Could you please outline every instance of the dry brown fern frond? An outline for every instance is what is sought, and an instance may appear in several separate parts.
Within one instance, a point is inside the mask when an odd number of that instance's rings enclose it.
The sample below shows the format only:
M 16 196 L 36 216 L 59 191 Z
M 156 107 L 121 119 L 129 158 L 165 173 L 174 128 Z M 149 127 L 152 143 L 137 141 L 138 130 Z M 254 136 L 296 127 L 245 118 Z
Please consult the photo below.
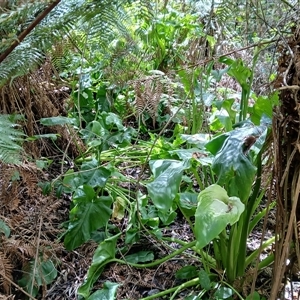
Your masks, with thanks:
M 0 251 L 0 283 L 4 290 L 6 294 L 8 294 L 10 293 L 11 283 L 6 278 L 10 279 L 12 282 L 13 277 L 12 275 L 13 267 L 10 261 L 2 251 Z
M 66 126 L 47 127 L 40 125 L 37 121 L 42 118 L 53 117 L 62 115 L 66 116 L 66 110 L 65 106 L 70 93 L 69 87 L 63 82 L 57 82 L 54 76 L 56 71 L 50 60 L 46 60 L 42 66 L 37 70 L 33 71 L 29 75 L 17 78 L 12 83 L 5 86 L 0 89 L 0 112 L 7 114 L 15 114 L 24 116 L 24 120 L 21 125 L 23 126 L 25 132 L 28 136 L 41 135 L 49 133 L 56 133 L 60 136 L 57 141 L 57 145 L 53 147 L 53 141 L 46 139 L 39 139 L 33 142 L 27 142 L 23 144 L 26 152 L 37 158 L 41 156 L 52 156 L 61 153 L 57 150 L 57 146 L 65 151 L 67 146 L 68 154 L 75 157 L 79 154 L 81 147 L 84 148 L 83 143 L 78 139 L 73 138 L 73 132 L 66 130 Z
M 24 240 L 20 239 L 15 239 L 18 237 L 12 237 L 3 241 L 2 245 L 2 250 L 7 256 L 10 260 L 11 262 L 13 261 L 14 263 L 19 262 L 23 263 L 24 262 L 28 260 L 28 258 L 30 258 L 34 257 L 36 250 L 35 246 L 32 244 L 24 242 Z
M 156 117 L 158 113 L 158 107 L 164 93 L 165 92 L 170 99 L 174 91 L 171 82 L 171 80 L 166 76 L 162 74 L 160 75 L 152 75 L 133 80 L 129 82 L 134 89 L 135 93 L 135 102 L 137 114 L 137 118 L 143 120 L 141 121 L 145 124 L 143 117 L 143 113 L 146 112 L 150 115 L 153 123 L 153 127 L 155 127 Z

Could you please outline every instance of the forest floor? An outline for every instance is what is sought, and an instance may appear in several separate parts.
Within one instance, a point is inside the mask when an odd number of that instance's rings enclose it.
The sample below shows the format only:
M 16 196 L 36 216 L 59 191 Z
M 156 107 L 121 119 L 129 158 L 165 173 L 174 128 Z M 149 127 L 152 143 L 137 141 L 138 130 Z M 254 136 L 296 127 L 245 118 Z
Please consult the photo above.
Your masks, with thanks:
M 43 287 L 37 299 L 57 300 L 62 299 L 76 299 L 76 291 L 83 282 L 91 263 L 94 251 L 97 246 L 96 242 L 90 241 L 73 251 L 66 251 L 61 240 L 57 238 L 63 234 L 62 224 L 68 220 L 71 200 L 70 195 L 66 194 L 59 198 L 52 195 L 44 197 L 37 183 L 54 178 L 60 173 L 60 164 L 54 165 L 44 173 L 33 164 L 27 163 L 20 166 L 1 165 L 2 178 L 1 183 L 2 188 L 1 201 L 1 219 L 7 223 L 11 230 L 9 237 L 2 235 L 2 249 L 1 254 L 7 264 L 2 269 L 7 275 L 2 281 L 4 287 L 2 292 L 6 294 L 6 299 L 25 299 L 24 292 L 12 285 L 11 281 L 18 282 L 22 275 L 20 269 L 26 270 L 26 263 L 38 253 L 43 253 L 44 257 L 52 260 L 56 264 L 58 271 L 58 276 L 52 284 Z M 113 263 L 106 266 L 101 276 L 94 286 L 94 290 L 101 288 L 104 282 L 109 281 L 119 283 L 117 299 L 141 299 L 178 285 L 180 281 L 175 278 L 175 272 L 185 265 L 199 265 L 199 261 L 186 254 L 169 260 L 155 268 L 138 269 L 127 265 L 122 265 Z M 156 239 L 151 238 L 145 233 L 138 244 L 134 245 L 130 252 L 134 253 L 138 250 L 152 250 L 156 259 L 166 256 L 173 250 L 179 247 L 177 243 L 166 244 Z M 193 237 L 190 227 L 179 213 L 175 222 L 163 230 L 163 236 L 178 238 L 184 241 L 191 241 Z M 259 274 L 256 284 L 256 290 L 267 298 L 270 289 L 272 268 L 268 268 Z M 263 223 L 261 221 L 247 242 L 249 251 L 259 248 L 261 241 Z M 268 238 L 274 234 L 274 211 L 270 211 L 267 221 L 264 240 Z M 126 220 L 117 221 L 112 219 L 110 222 L 122 229 L 126 231 Z M 183 290 L 176 299 L 183 299 L 197 291 L 193 290 Z M 287 292 L 284 299 L 299 299 L 294 297 L 298 292 L 295 288 L 294 291 Z M 273 250 L 269 248 L 262 252 L 262 257 L 267 255 Z M 266 204 L 264 200 L 260 208 L 264 208 Z M 122 247 L 123 240 L 117 247 Z M 246 291 L 252 286 L 245 286 Z M 12 182 L 11 178 L 16 178 Z

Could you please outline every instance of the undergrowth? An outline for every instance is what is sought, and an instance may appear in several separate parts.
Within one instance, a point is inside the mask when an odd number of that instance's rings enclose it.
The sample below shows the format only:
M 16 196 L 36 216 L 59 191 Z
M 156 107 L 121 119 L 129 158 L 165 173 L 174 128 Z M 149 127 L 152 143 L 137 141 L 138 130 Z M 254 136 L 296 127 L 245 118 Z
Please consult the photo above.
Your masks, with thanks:
M 255 76 L 261 54 L 270 59 L 269 47 L 275 41 L 271 39 L 245 47 L 251 50 L 251 60 L 238 58 L 224 45 L 218 45 L 219 32 L 213 32 L 213 23 L 221 25 L 226 10 L 220 6 L 216 11 L 208 8 L 206 14 L 195 13 L 196 6 L 185 6 L 172 1 L 163 5 L 149 6 L 147 14 L 141 19 L 138 6 L 128 4 L 122 13 L 124 24 L 122 36 L 109 35 L 105 41 L 107 53 L 97 51 L 98 40 L 90 38 L 86 26 L 73 30 L 68 37 L 70 43 L 62 53 L 60 42 L 53 46 L 47 59 L 53 63 L 55 71 L 51 76 L 58 77 L 70 86 L 69 99 L 59 106 L 63 112 L 50 117 L 40 114 L 39 124 L 44 130 L 39 134 L 29 133 L 26 142 L 47 140 L 60 154 L 60 174 L 53 178 L 33 179 L 43 195 L 43 213 L 48 212 L 47 222 L 52 222 L 54 212 L 61 204 L 62 199 L 68 199 L 68 219 L 57 229 L 52 228 L 49 240 L 40 236 L 35 251 L 29 246 L 17 247 L 16 256 L 8 255 L 5 249 L 14 239 L 10 231 L 12 223 L 1 221 L 0 226 L 3 236 L 0 256 L 7 274 L 2 283 L 5 292 L 9 292 L 12 276 L 11 260 L 16 257 L 22 270 L 17 286 L 30 298 L 45 296 L 45 286 L 55 283 L 60 265 L 56 250 L 74 252 L 91 243 L 96 246 L 85 277 L 76 291 L 77 299 L 115 299 L 122 282 L 105 281 L 98 289 L 102 274 L 112 265 L 123 265 L 137 269 L 152 269 L 183 257 L 184 261 L 175 271 L 173 286 L 143 295 L 143 299 L 220 299 L 265 299 L 255 289 L 255 281 L 259 273 L 274 261 L 274 253 L 260 260 L 260 253 L 274 242 L 275 237 L 262 241 L 259 248 L 251 252 L 247 247 L 247 240 L 257 225 L 275 205 L 272 201 L 262 211 L 258 210 L 266 191 L 266 184 L 270 179 L 263 171 L 271 158 L 268 151 L 273 107 L 278 105 L 278 93 L 262 94 L 254 84 L 259 80 Z M 1 158 L 9 163 L 8 156 L 19 155 L 24 136 L 13 127 L 15 123 L 6 123 L 0 135 Z M 21 187 L 26 173 L 20 169 L 7 175 L 6 184 Z M 168 232 L 180 220 L 188 227 L 189 237 L 183 237 Z M 53 163 L 53 159 L 45 157 L 35 161 L 37 172 L 47 172 Z M 63 151 L 57 141 L 61 135 L 71 138 Z M 41 234 L 44 218 L 36 213 L 36 223 Z M 265 72 L 260 80 L 269 81 L 276 75 Z M 54 196 L 59 200 L 47 207 L 47 196 Z M 68 158 L 68 148 L 72 144 L 76 158 Z M 17 202 L 17 192 L 12 187 L 13 203 Z M 26 252 L 27 261 L 22 259 L 19 252 Z M 21 233 L 32 243 L 28 232 Z M 1 135 L 10 134 L 9 143 Z M 54 250 L 56 242 L 64 249 Z M 235 43 L 242 42 L 236 34 Z M 243 27 L 235 24 L 237 32 Z M 144 247 L 146 242 L 151 244 L 150 248 Z M 219 52 L 227 50 L 228 55 Z M 132 16 L 127 21 L 124 16 Z

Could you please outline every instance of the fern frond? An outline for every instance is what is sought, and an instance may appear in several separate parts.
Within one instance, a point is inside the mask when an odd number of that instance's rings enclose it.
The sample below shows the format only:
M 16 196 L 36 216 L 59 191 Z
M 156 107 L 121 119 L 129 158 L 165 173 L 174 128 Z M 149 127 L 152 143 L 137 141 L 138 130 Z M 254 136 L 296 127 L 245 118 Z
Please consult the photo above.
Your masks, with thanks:
M 20 132 L 22 131 L 16 128 L 18 125 L 11 121 L 12 116 L 6 115 L 0 115 L 0 161 L 7 163 L 16 163 L 14 164 L 20 163 L 21 158 L 20 157 L 21 153 L 23 149 L 21 145 L 24 138 L 24 133 Z
M 13 267 L 9 259 L 8 260 L 3 252 L 0 252 L 0 284 L 2 285 L 3 289 L 7 295 L 10 291 L 11 283 L 13 280 L 13 279 L 12 275 Z
M 159 75 L 152 75 L 140 78 L 136 80 L 133 80 L 128 83 L 133 86 L 135 93 L 135 101 L 137 113 L 137 117 L 143 119 L 143 113 L 146 112 L 149 114 L 153 122 L 153 127 L 155 127 L 156 117 L 158 113 L 158 108 L 159 104 L 162 99 L 163 95 L 167 95 L 169 99 L 173 93 L 173 89 L 171 83 L 171 82 L 167 76 L 161 74 Z
M 61 1 L 49 14 L 45 19 L 41 21 L 14 50 L 0 65 L 0 87 L 4 85 L 8 80 L 26 74 L 42 62 L 45 57 L 44 53 L 48 51 L 55 43 L 76 30 L 84 40 L 93 41 L 97 38 L 99 48 L 104 49 L 115 36 L 117 32 L 124 35 L 129 34 L 125 24 L 127 14 L 123 8 L 125 4 L 133 1 L 127 0 L 116 1 L 106 0 L 98 1 L 70 0 L 68 1 Z M 9 22 L 18 16 L 18 13 L 22 15 L 24 20 L 19 26 L 21 31 L 29 24 L 33 17 L 39 11 L 43 10 L 46 7 L 35 3 L 29 6 L 22 6 L 18 8 L 13 12 L 10 12 L 11 16 L 8 20 L 0 21 L 0 32 L 6 32 L 5 24 L 9 23 L 7 37 L 12 36 L 8 43 L 6 39 L 0 40 L 0 53 L 9 47 L 11 41 L 17 38 L 18 33 Z

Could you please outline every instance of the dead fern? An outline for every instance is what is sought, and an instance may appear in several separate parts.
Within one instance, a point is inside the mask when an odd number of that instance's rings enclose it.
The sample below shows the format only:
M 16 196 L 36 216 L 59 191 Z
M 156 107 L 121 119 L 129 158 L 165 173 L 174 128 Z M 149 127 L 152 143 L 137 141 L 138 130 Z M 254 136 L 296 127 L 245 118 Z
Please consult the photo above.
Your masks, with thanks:
M 11 287 L 11 283 L 5 278 L 9 278 L 12 282 L 13 276 L 12 277 L 13 266 L 10 261 L 3 252 L 0 251 L 0 283 L 5 293 L 8 294 L 12 291 L 10 291 Z
M 137 115 L 138 120 L 142 121 L 144 125 L 146 125 L 144 119 L 144 112 L 148 113 L 152 120 L 152 124 L 155 129 L 156 117 L 157 117 L 159 104 L 164 94 L 166 95 L 169 100 L 174 91 L 171 82 L 166 75 L 161 74 L 159 75 L 152 75 L 143 77 L 129 82 L 132 86 L 135 92 L 135 103 Z
M 32 164 L 28 163 L 17 166 L 0 164 L 1 175 L 2 174 L 0 181 L 1 188 L 0 199 L 0 219 L 7 224 L 10 229 L 10 236 L 3 236 L 0 245 L 0 275 L 1 280 L 0 285 L 0 292 L 8 296 L 12 294 L 17 293 L 16 286 L 9 286 L 20 278 L 14 278 L 15 270 L 19 270 L 24 269 L 27 263 L 35 260 L 38 252 L 39 258 L 44 261 L 51 259 L 52 262 L 58 262 L 57 255 L 63 251 L 63 246 L 55 240 L 61 231 L 58 225 L 62 223 L 64 211 L 59 211 L 63 201 L 51 196 L 43 196 L 40 189 L 37 184 L 43 178 L 44 174 Z

